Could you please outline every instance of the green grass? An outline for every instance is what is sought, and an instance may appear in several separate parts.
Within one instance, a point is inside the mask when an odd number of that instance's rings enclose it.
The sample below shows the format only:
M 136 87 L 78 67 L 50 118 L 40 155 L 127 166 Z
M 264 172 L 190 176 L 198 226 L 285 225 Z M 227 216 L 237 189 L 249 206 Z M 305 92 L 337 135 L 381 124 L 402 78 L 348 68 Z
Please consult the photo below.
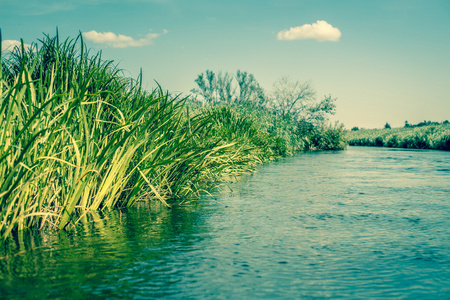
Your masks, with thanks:
M 114 62 L 102 60 L 100 53 L 90 54 L 80 35 L 77 39 L 64 41 L 46 36 L 30 49 L 18 48 L 0 59 L 1 66 L 0 75 L 0 218 L 0 235 L 3 239 L 24 228 L 51 228 L 64 229 L 75 224 L 89 213 L 109 208 L 132 206 L 138 201 L 159 201 L 168 207 L 185 203 L 223 182 L 254 171 L 259 164 L 321 144 L 342 143 L 341 131 L 329 128 L 322 131 L 335 134 L 324 134 L 325 141 L 319 141 L 320 129 L 308 135 L 301 134 L 296 124 L 288 120 L 281 120 L 266 110 L 248 106 L 227 106 L 195 107 L 159 88 L 152 91 L 143 91 L 140 77 L 136 80 L 127 78 Z
M 378 146 L 402 148 L 427 149 L 444 150 L 450 150 L 450 124 L 431 125 L 418 127 L 407 127 L 403 128 L 359 130 L 347 132 L 346 136 L 349 142 L 349 145 L 360 146 Z

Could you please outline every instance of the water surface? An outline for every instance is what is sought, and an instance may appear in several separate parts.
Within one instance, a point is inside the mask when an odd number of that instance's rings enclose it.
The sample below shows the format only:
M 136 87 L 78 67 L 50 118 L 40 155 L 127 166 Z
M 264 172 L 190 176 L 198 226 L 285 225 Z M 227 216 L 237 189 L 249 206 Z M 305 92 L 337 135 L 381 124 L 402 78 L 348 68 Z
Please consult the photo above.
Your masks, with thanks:
M 85 224 L 73 232 L 23 234 L 0 250 L 0 298 L 91 298 L 140 298 L 231 299 L 353 298 L 450 299 L 450 152 L 379 148 L 351 147 L 345 151 L 317 152 L 302 154 L 263 166 L 253 175 L 233 184 L 215 197 L 206 197 L 188 206 L 169 210 L 156 204 L 145 204 L 126 210 L 118 210 L 90 216 Z

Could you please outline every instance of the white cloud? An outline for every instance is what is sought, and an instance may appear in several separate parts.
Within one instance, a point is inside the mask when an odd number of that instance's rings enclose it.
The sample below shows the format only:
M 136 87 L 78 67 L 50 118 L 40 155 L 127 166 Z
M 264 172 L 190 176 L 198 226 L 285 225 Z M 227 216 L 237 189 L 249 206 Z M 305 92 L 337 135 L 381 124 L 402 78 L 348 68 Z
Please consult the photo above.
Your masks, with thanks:
M 85 32 L 83 34 L 84 38 L 95 43 L 101 44 L 105 44 L 112 47 L 116 48 L 137 47 L 142 47 L 140 46 L 148 45 L 153 43 L 153 39 L 157 38 L 160 35 L 156 33 L 148 33 L 144 38 L 137 40 L 133 39 L 132 37 L 120 34 L 116 34 L 112 32 L 104 32 L 104 33 L 93 31 Z
M 296 27 L 292 27 L 288 30 L 280 31 L 277 35 L 277 40 L 298 40 L 313 39 L 321 42 L 324 41 L 338 41 L 341 36 L 341 33 L 339 29 L 333 26 L 322 20 L 318 20 L 316 23 L 310 24 L 305 24 L 301 26 Z
M 21 46 L 21 42 L 16 40 L 4 40 L 1 45 L 2 47 L 2 51 L 13 51 L 16 46 L 20 48 Z M 32 45 L 26 44 L 24 44 L 25 49 L 29 49 L 31 46 Z

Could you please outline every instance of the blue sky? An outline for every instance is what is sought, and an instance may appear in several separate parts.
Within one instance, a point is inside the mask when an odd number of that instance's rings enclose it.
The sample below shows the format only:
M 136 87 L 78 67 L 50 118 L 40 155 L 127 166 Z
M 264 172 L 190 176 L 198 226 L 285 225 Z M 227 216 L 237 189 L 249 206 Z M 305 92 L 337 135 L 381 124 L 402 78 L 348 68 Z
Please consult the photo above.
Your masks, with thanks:
M 334 118 L 348 127 L 380 128 L 388 121 L 393 127 L 403 126 L 405 119 L 414 124 L 424 120 L 441 121 L 450 119 L 450 0 L 266 0 L 255 1 L 157 0 L 54 0 L 0 0 L 0 23 L 4 44 L 21 39 L 30 44 L 45 34 L 55 35 L 57 26 L 61 37 L 75 37 L 80 32 L 84 32 L 87 45 L 97 51 L 102 50 L 104 59 L 116 60 L 129 76 L 136 77 L 142 67 L 145 83 L 149 89 L 155 87 L 155 80 L 169 91 L 187 93 L 195 86 L 195 77 L 206 69 L 233 72 L 239 69 L 253 74 L 265 90 L 270 92 L 273 82 L 284 76 L 301 81 L 310 80 L 319 97 L 330 94 L 337 98 L 337 113 Z

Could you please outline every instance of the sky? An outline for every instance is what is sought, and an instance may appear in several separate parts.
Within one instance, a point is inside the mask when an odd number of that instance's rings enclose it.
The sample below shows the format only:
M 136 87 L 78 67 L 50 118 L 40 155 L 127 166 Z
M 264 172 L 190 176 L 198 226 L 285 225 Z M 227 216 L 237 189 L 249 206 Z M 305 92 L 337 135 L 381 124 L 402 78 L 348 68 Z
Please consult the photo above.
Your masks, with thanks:
M 320 100 L 325 94 L 337 98 L 337 113 L 331 120 L 341 122 L 348 128 L 382 128 L 387 121 L 393 127 L 402 127 L 407 120 L 411 125 L 426 120 L 442 122 L 450 119 L 450 0 L 238 0 L 221 1 L 203 0 L 0 0 L 0 24 L 3 50 L 21 39 L 28 45 L 46 35 L 55 36 L 57 28 L 61 38 L 74 38 L 81 32 L 86 43 L 94 52 L 101 51 L 104 59 L 115 60 L 128 76 L 136 78 L 142 68 L 145 86 L 149 89 L 156 88 L 156 81 L 165 90 L 186 95 L 194 88 L 197 75 L 207 70 L 235 73 L 238 69 L 252 73 L 266 92 L 270 93 L 274 82 L 285 76 L 302 82 L 310 81 Z

